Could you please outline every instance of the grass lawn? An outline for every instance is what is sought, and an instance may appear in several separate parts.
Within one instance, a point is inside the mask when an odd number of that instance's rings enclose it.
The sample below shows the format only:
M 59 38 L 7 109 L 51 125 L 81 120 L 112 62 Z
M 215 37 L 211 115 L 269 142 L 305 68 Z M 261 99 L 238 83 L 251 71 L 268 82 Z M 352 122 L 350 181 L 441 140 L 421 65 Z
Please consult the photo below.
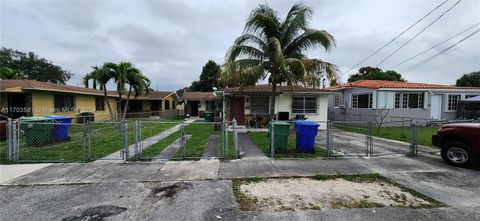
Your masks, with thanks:
M 221 131 L 215 131 L 213 124 L 191 124 L 185 127 L 185 134 L 192 136 L 187 141 L 185 145 L 185 158 L 201 158 L 208 142 L 208 138 L 212 135 L 221 135 Z M 152 145 L 143 151 L 142 156 L 145 159 L 152 158 L 158 155 L 166 148 L 178 139 L 180 138 L 180 131 L 178 131 Z M 228 159 L 232 159 L 235 157 L 233 139 L 233 133 L 229 131 L 229 140 Z M 173 159 L 183 159 L 183 150 L 179 148 L 173 157 Z M 224 157 L 224 151 L 222 143 L 222 139 L 220 139 L 220 148 L 218 153 L 220 157 Z
M 328 155 L 325 149 L 317 145 L 315 147 L 315 153 L 312 154 L 308 153 L 298 153 L 296 150 L 296 146 L 295 133 L 291 133 L 288 138 L 287 147 L 287 153 L 275 153 L 275 158 L 309 158 L 324 157 Z M 270 151 L 269 142 L 270 138 L 267 132 L 247 132 L 248 135 L 267 156 L 270 156 Z
M 403 136 L 403 131 L 402 127 L 383 127 L 378 130 L 375 128 L 372 129 L 372 135 L 375 136 L 399 141 L 410 142 L 410 128 L 408 127 L 405 128 L 405 136 Z M 418 139 L 417 144 L 425 146 L 434 147 L 432 143 L 431 144 L 431 139 L 432 135 L 438 131 L 438 127 L 418 127 Z M 339 125 L 335 125 L 335 127 L 347 131 L 365 134 L 367 130 L 367 128 L 363 126 Z
M 49 145 L 37 147 L 28 145 L 24 136 L 20 141 L 20 152 L 19 161 L 36 161 L 40 162 L 45 161 L 81 161 L 88 160 L 88 148 L 84 149 L 83 129 L 83 125 L 79 124 L 72 124 L 69 128 L 70 141 L 57 143 L 53 143 Z M 106 123 L 94 122 L 90 124 L 90 142 L 91 140 L 90 157 L 91 160 L 101 158 L 111 153 L 122 149 L 122 135 L 121 130 L 117 124 L 113 123 Z M 178 120 L 170 124 L 146 123 L 142 125 L 142 138 L 147 138 L 159 133 L 183 121 L 184 120 Z M 134 143 L 134 121 L 128 124 L 128 141 L 129 145 Z M 2 163 L 6 163 L 7 155 L 7 147 L 0 142 Z M 39 134 L 33 139 L 41 139 Z

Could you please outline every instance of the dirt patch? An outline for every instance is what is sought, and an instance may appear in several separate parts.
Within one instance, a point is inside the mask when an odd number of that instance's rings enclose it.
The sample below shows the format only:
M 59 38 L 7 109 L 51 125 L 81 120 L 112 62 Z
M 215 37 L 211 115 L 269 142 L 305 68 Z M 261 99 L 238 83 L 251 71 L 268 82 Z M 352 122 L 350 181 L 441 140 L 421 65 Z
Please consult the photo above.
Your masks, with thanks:
M 440 203 L 430 198 L 411 190 L 405 188 L 386 179 L 379 179 L 374 176 L 360 177 L 347 176 L 344 178 L 336 177 L 327 178 L 323 177 L 281 178 L 277 178 L 258 180 L 236 180 L 233 185 L 235 194 L 241 210 L 277 211 L 292 210 L 315 209 L 318 210 L 324 208 L 356 208 L 383 207 L 387 206 L 392 207 L 427 208 L 439 206 Z
M 157 198 L 174 198 L 177 193 L 182 190 L 185 190 L 191 187 L 193 185 L 189 183 L 180 182 L 174 184 L 162 187 L 157 187 L 153 188 L 151 192 L 151 196 Z
M 67 217 L 62 219 L 62 221 L 86 221 L 84 220 L 93 221 L 99 221 L 111 216 L 117 215 L 127 210 L 127 208 L 117 206 L 113 205 L 101 205 L 103 206 L 92 207 L 87 209 L 80 214 L 82 215 L 77 216 L 73 216 Z

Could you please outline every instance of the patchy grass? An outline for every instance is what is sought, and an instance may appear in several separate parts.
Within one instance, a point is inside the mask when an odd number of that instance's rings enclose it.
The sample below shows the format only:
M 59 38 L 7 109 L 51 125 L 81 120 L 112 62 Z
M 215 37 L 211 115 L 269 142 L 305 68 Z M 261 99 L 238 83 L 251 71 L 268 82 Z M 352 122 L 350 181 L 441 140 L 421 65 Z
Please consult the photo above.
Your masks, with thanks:
M 378 130 L 376 128 L 372 128 L 372 135 L 375 136 L 399 141 L 410 142 L 410 136 L 411 134 L 409 126 L 406 126 L 404 130 L 402 127 L 383 127 Z M 434 134 L 438 131 L 438 127 L 418 127 L 418 144 L 425 146 L 434 147 L 434 146 L 431 142 L 431 138 L 433 134 Z M 368 133 L 367 132 L 367 126 L 349 125 L 341 125 L 337 124 L 335 127 L 346 131 L 364 134 Z M 403 135 L 405 130 L 405 136 Z
M 288 138 L 287 145 L 287 153 L 275 153 L 275 158 L 308 158 L 327 157 L 327 151 L 323 148 L 315 144 L 315 153 L 300 153 L 296 151 L 296 138 L 295 133 L 291 133 Z M 270 156 L 270 146 L 269 148 L 270 137 L 268 136 L 268 132 L 248 132 L 247 134 L 260 149 L 268 156 Z
M 84 147 L 84 141 L 83 124 L 73 124 L 68 128 L 70 141 L 60 142 L 56 142 L 50 141 L 46 146 L 32 146 L 27 144 L 25 135 L 20 138 L 20 150 L 19 160 L 26 162 L 64 162 L 87 161 L 104 157 L 123 148 L 122 133 L 119 123 L 109 122 L 104 123 L 100 122 L 92 122 L 90 125 L 90 149 Z M 184 120 L 168 120 L 169 124 L 153 123 L 146 123 L 142 125 L 142 135 L 144 139 L 155 135 L 169 128 L 175 126 Z M 135 135 L 134 122 L 128 122 L 128 141 L 129 145 L 133 144 Z M 0 143 L 2 164 L 6 162 L 8 149 L 5 140 Z M 41 139 L 43 134 L 39 133 L 32 139 Z M 5 142 L 5 146 L 1 144 Z
M 403 186 L 377 174 L 340 175 L 319 175 L 308 177 L 284 177 L 232 179 L 232 188 L 238 204 L 241 210 L 253 211 L 265 209 L 265 207 L 279 211 L 305 209 L 310 209 L 319 210 L 326 207 L 335 209 L 342 208 L 361 208 L 384 207 L 389 206 L 394 207 L 417 208 L 429 208 L 444 207 L 446 205 L 430 197 L 424 195 L 416 191 Z M 330 182 L 341 182 L 341 181 L 365 184 L 366 186 L 377 185 L 380 189 L 377 194 L 371 195 L 372 194 L 361 195 L 363 191 L 359 189 L 352 190 L 351 188 L 346 188 L 353 193 L 352 197 L 347 196 L 329 195 L 331 191 L 338 191 L 343 192 L 343 189 L 335 190 L 335 188 L 340 188 L 335 185 L 331 186 L 332 189 L 327 191 L 320 196 L 313 196 L 314 199 L 321 199 L 330 198 L 323 202 L 310 202 L 298 197 L 294 197 L 297 202 L 291 205 L 291 199 L 287 198 L 283 199 L 278 197 L 258 198 L 248 191 L 245 185 L 258 184 L 266 186 L 263 188 L 276 188 L 272 185 L 279 182 L 271 182 L 267 184 L 268 181 L 283 180 L 278 183 L 303 179 Z M 378 201 L 379 195 L 387 200 L 385 201 Z M 295 187 L 288 184 L 290 189 Z M 290 194 L 285 191 L 285 195 Z M 416 198 L 419 200 L 412 199 L 412 197 Z M 273 191 L 279 192 L 278 189 Z

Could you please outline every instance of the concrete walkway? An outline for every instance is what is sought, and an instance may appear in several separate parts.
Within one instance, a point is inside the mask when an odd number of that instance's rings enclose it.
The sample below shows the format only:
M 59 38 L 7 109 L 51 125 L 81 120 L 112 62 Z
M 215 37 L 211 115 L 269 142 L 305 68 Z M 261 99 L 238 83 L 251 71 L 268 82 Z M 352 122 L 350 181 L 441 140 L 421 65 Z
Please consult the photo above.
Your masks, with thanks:
M 218 158 L 218 154 L 220 145 L 220 136 L 218 135 L 211 135 L 208 140 L 208 142 L 205 149 L 203 154 L 202 159 L 207 159 Z
M 0 183 L 2 183 L 7 181 L 30 173 L 48 166 L 53 165 L 50 163 L 45 163 L 43 164 L 20 164 L 4 165 L 0 165 Z
M 163 139 L 176 132 L 181 128 L 181 124 L 180 123 L 159 133 L 158 134 L 143 140 L 143 149 L 146 149 L 152 145 Z M 119 150 L 104 157 L 100 160 L 117 160 L 119 161 L 123 160 L 121 157 L 122 150 Z M 135 149 L 135 144 L 133 144 L 128 147 L 130 157 L 131 156 L 133 156 Z M 197 119 L 189 119 L 184 122 L 186 126 L 187 125 L 195 121 Z
M 161 152 L 160 154 L 154 157 L 154 160 L 167 160 L 173 157 L 178 150 L 180 149 L 182 140 L 180 138 L 176 140 L 170 145 L 162 151 Z M 185 143 L 189 138 L 190 140 L 191 136 L 192 135 L 186 135 Z
M 240 151 L 240 156 L 243 158 L 253 158 L 251 157 L 258 158 L 265 158 L 266 160 L 266 156 L 262 150 L 251 140 L 247 134 L 248 133 L 238 133 L 238 143 Z

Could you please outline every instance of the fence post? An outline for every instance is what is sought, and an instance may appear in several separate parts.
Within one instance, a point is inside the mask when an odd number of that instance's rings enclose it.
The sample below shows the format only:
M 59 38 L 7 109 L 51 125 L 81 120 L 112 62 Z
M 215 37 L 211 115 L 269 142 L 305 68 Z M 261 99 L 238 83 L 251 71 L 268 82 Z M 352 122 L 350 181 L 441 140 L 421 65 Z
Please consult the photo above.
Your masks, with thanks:
M 273 159 L 275 154 L 274 137 L 274 133 L 275 127 L 274 129 L 273 119 L 270 123 L 269 132 L 270 130 L 270 144 L 271 158 Z
M 8 159 L 10 162 L 14 162 L 13 161 L 14 146 L 13 139 L 13 128 L 12 121 L 9 117 L 8 119 L 7 128 L 8 153 Z
M 83 139 L 84 155 L 84 161 L 87 161 L 87 127 L 86 125 L 87 121 L 85 120 L 83 120 Z
M 326 139 L 326 145 L 327 153 L 327 157 L 331 157 L 331 129 L 332 125 L 330 124 L 332 124 L 330 120 L 328 121 L 327 122 Z
M 406 138 L 405 129 L 405 121 L 403 116 L 402 119 L 402 138 L 405 139 Z
M 368 122 L 367 140 L 367 156 L 371 157 L 373 153 L 372 136 L 372 122 Z
M 238 159 L 238 141 L 237 126 L 237 122 L 234 118 L 233 123 L 233 135 L 235 151 L 235 159 Z
M 410 149 L 410 154 L 413 155 L 417 155 L 417 125 L 414 123 L 412 123 L 411 126 L 411 132 Z
M 185 149 L 186 147 L 185 142 L 186 144 L 185 140 L 186 140 L 184 128 L 185 127 L 185 123 L 182 122 L 180 126 L 180 129 L 181 133 L 180 133 L 182 153 L 182 159 L 185 159 L 186 150 Z
M 135 131 L 134 142 L 134 155 L 137 161 L 138 160 L 139 160 L 140 153 L 139 148 L 139 144 L 138 146 L 139 140 L 139 123 L 137 119 L 135 122 L 134 131 Z
M 225 136 L 225 160 L 228 160 L 228 149 L 229 145 L 228 132 L 228 123 L 229 122 L 225 121 L 225 132 L 224 130 Z
M 86 121 L 87 134 L 88 142 L 88 158 L 87 158 L 90 162 L 91 158 L 91 136 L 90 125 L 90 121 Z
M 124 139 L 123 144 L 124 142 L 124 161 L 127 161 L 129 157 L 129 153 L 128 136 L 128 124 L 125 120 L 123 123 L 122 121 L 123 127 L 123 131 L 124 129 L 123 133 Z

